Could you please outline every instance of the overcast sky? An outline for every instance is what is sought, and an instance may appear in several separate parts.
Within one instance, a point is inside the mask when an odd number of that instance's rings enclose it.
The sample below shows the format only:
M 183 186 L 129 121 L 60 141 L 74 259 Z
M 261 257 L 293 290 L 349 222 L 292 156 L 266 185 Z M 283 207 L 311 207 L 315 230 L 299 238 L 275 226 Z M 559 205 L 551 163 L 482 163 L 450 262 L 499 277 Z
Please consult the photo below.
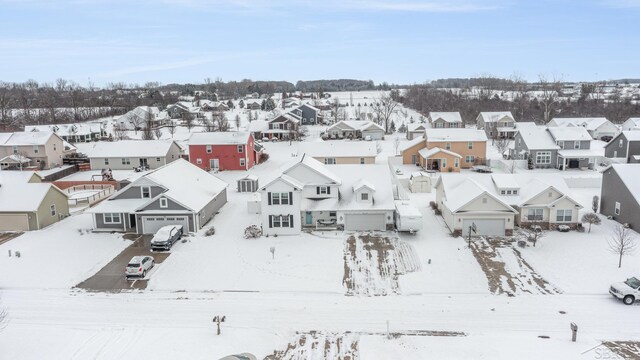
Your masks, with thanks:
M 99 86 L 111 82 L 143 83 L 147 81 L 200 83 L 207 77 L 228 80 L 301 80 L 351 78 L 393 83 L 418 83 L 439 78 L 479 76 L 485 74 L 506 77 L 516 74 L 533 81 L 541 74 L 569 81 L 640 77 L 640 0 L 510 0 L 443 0 L 427 1 L 405 0 L 316 0 L 312 1 L 270 0 L 0 0 L 0 80 L 9 81 L 71 79 L 85 85 L 90 80 Z

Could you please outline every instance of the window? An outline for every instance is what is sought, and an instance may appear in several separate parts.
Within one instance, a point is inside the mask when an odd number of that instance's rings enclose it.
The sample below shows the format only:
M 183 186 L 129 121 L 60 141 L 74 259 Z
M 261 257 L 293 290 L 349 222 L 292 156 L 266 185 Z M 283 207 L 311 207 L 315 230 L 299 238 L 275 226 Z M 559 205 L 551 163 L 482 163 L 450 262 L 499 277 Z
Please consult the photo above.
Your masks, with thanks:
M 12 145 L 13 154 L 17 154 L 18 152 L 18 147 L 14 145 L 13 147 Z
M 516 189 L 513 190 L 513 195 L 518 195 L 518 190 Z
M 361 196 L 361 200 L 364 201 L 368 201 L 369 197 L 369 194 L 367 193 L 362 193 Z
M 623 139 L 620 139 L 619 142 L 619 148 L 622 148 L 623 146 Z
M 505 190 L 501 190 L 500 193 L 501 195 L 505 195 L 506 193 L 506 191 Z
M 269 225 L 271 228 L 292 227 L 293 227 L 293 216 L 291 215 L 280 215 L 282 216 L 274 215 L 270 215 L 269 218 Z
M 272 216 L 272 227 L 276 228 L 277 227 L 281 227 L 281 217 L 279 216 Z
M 475 157 L 473 156 L 468 155 L 466 156 L 465 157 L 465 162 L 468 163 L 474 163 L 475 161 Z
M 530 208 L 529 210 L 528 208 L 527 220 L 530 221 L 542 221 L 543 219 L 543 209 L 541 208 Z
M 290 124 L 292 123 L 287 123 L 287 130 L 291 130 L 292 125 Z
M 280 205 L 280 193 L 271 193 L 271 205 Z
M 615 209 L 614 211 L 616 215 L 620 215 L 621 211 L 621 204 L 619 202 L 615 202 Z
M 459 160 L 458 158 L 454 158 L 454 167 L 457 168 L 459 167 Z
M 579 149 L 581 148 L 580 143 L 580 141 L 575 141 L 574 144 L 574 149 Z
M 365 164 L 365 158 L 360 158 L 360 164 Z
M 144 198 L 151 198 L 151 188 L 148 186 L 142 186 L 141 189 L 141 197 Z
M 468 142 L 468 149 L 473 149 L 473 142 Z
M 321 195 L 328 194 L 329 194 L 329 188 L 325 186 L 319 186 L 321 187 L 317 187 L 317 194 L 323 194 Z
M 56 208 L 55 204 L 50 206 L 50 210 L 51 216 L 55 216 L 56 214 Z
M 550 164 L 551 162 L 551 152 L 549 151 L 538 151 L 540 152 L 536 152 L 536 163 L 539 164 Z
M 159 158 L 158 156 L 156 159 L 157 162 L 160 162 L 161 160 L 160 156 Z
M 109 159 L 107 158 L 104 159 L 104 164 L 107 165 L 109 165 Z
M 522 145 L 521 144 L 521 138 L 518 138 L 518 146 Z
M 280 196 L 280 200 L 282 205 L 287 205 L 291 204 L 289 200 L 289 193 L 281 193 Z
M 122 161 L 122 165 L 130 165 L 130 159 L 128 158 L 122 158 L 121 161 Z
M 482 203 L 485 204 L 487 203 L 487 198 L 485 197 L 482 198 Z
M 34 145 L 33 148 L 33 152 L 36 154 L 38 154 L 39 150 L 37 145 Z
M 117 224 L 121 223 L 120 213 L 104 213 L 103 216 L 103 223 L 106 224 Z
M 289 216 L 282 216 L 281 219 L 281 227 L 290 227 L 290 223 L 289 220 L 290 220 Z
M 445 145 L 445 149 L 447 150 L 450 150 L 451 148 L 451 143 L 447 142 Z
M 571 222 L 572 220 L 572 210 L 570 209 L 560 209 L 556 211 L 556 221 L 559 222 Z
M 206 153 L 212 153 L 212 146 L 210 145 L 206 145 Z
M 167 208 L 168 206 L 168 200 L 165 198 L 161 198 L 159 201 L 160 208 Z
M 443 128 L 444 126 L 444 124 L 440 122 L 439 122 L 437 123 L 436 124 L 436 128 Z
M 201 158 L 197 158 L 196 161 L 197 164 L 202 164 L 202 159 Z
M 507 190 L 506 193 L 508 195 L 512 195 L 512 190 Z
M 441 166 L 443 169 L 446 168 L 447 164 L 446 159 L 441 159 Z
M 239 153 L 243 153 L 244 151 L 244 146 L 242 145 L 237 145 L 237 152 Z
M 337 212 L 335 211 L 331 211 L 330 213 L 329 211 L 329 216 L 331 217 L 335 217 L 337 216 Z
M 245 166 L 245 158 L 240 158 L 242 159 L 239 159 L 240 166 Z
M 325 165 L 336 164 L 336 159 L 334 158 L 325 158 L 324 161 Z
M 558 141 L 556 142 L 558 146 L 562 149 L 564 149 L 564 141 Z

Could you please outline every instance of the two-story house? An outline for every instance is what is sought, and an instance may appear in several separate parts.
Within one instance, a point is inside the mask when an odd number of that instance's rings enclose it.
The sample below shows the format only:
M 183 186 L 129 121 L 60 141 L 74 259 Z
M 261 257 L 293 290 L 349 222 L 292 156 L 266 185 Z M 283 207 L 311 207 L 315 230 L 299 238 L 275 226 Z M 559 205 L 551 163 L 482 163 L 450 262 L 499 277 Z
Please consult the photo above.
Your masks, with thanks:
M 200 133 L 193 133 L 188 140 L 190 162 L 200 168 L 208 171 L 231 170 L 247 170 L 257 163 L 255 145 L 254 137 L 248 132 L 202 132 Z
M 591 136 L 585 128 L 581 127 L 550 127 L 546 130 L 559 148 L 558 153 L 557 168 L 564 170 L 569 169 L 587 168 L 595 166 L 596 159 L 602 154 L 591 149 Z
M 636 231 L 640 228 L 640 165 L 636 164 L 614 164 L 603 170 L 600 211 L 604 216 L 610 216 L 616 221 L 622 224 L 627 224 Z
M 190 102 L 186 102 L 178 102 L 174 104 L 170 105 L 166 108 L 166 112 L 170 118 L 175 119 L 183 119 L 187 116 L 190 116 L 195 119 L 195 118 L 199 117 L 200 113 L 200 108 L 195 106 Z
M 323 120 L 321 113 L 319 109 L 309 104 L 305 103 L 290 111 L 292 113 L 297 116 L 300 120 L 301 125 L 315 125 L 322 122 Z
M 426 129 L 428 127 L 426 123 L 411 123 L 406 125 L 407 129 L 407 131 L 406 136 L 407 140 L 414 140 L 412 139 L 423 137 Z
M 547 123 L 548 128 L 557 127 L 581 127 L 585 128 L 593 140 L 594 139 L 611 138 L 618 134 L 619 130 L 613 123 L 604 117 L 584 118 L 559 118 L 555 117 Z
M 180 159 L 150 172 L 135 180 L 106 200 L 87 211 L 93 214 L 94 222 L 94 229 L 98 231 L 112 231 L 133 232 L 141 234 L 152 234 L 162 227 L 168 225 L 182 225 L 185 232 L 194 232 L 200 229 L 220 210 L 227 200 L 227 184 L 215 176 L 195 166 L 184 159 Z
M 478 129 L 484 130 L 489 139 L 513 139 L 516 133 L 515 120 L 511 112 L 507 111 L 508 112 L 480 112 L 476 120 L 476 124 Z
M 299 133 L 300 119 L 297 115 L 290 113 L 285 113 L 274 118 L 268 121 L 268 129 L 261 131 L 263 138 L 266 137 L 270 140 L 275 138 L 279 140 L 294 140 L 298 139 Z
M 63 159 L 65 152 L 64 140 L 54 133 L 49 131 L 38 131 L 36 132 L 26 132 L 0 133 L 0 163 L 5 164 L 13 164 L 20 168 L 31 166 L 35 166 L 39 169 L 47 169 L 62 165 Z
M 149 125 L 153 128 L 164 125 L 170 121 L 167 111 L 160 111 L 158 107 L 148 106 L 139 106 L 114 120 L 114 127 L 126 130 L 140 130 L 145 128 Z
M 459 112 L 430 112 L 428 118 L 429 123 L 430 123 L 432 128 L 464 128 L 464 124 L 461 117 Z
M 104 127 L 101 123 L 74 123 L 70 124 L 38 125 L 25 126 L 25 132 L 34 132 L 38 131 L 53 132 L 64 140 L 70 143 L 84 142 L 97 141 L 104 137 L 108 136 L 105 125 Z
M 481 130 L 470 129 L 436 128 L 430 128 L 425 130 L 425 134 L 424 139 L 420 138 L 412 140 L 401 152 L 404 164 L 416 164 L 426 169 L 450 172 L 458 172 L 462 169 L 470 168 L 475 165 L 483 164 L 486 161 L 487 139 L 485 132 Z
M 349 231 L 387 230 L 393 227 L 394 200 L 389 168 L 384 165 L 333 165 L 329 167 L 306 155 L 302 155 L 278 172 L 263 180 L 259 189 L 262 229 L 264 235 L 297 235 L 303 230 L 341 229 Z
M 640 117 L 631 117 L 625 121 L 622 125 L 622 131 L 633 130 L 635 131 L 640 130 Z
M 175 141 L 169 140 L 123 140 L 115 142 L 105 142 L 105 141 L 83 144 L 78 144 L 78 151 L 86 154 L 90 161 L 91 169 L 96 170 L 106 169 L 119 170 L 131 170 L 137 168 L 141 168 L 156 169 L 180 158 L 182 153 L 182 149 Z
M 510 151 L 510 155 L 511 159 L 526 160 L 530 158 L 532 163 L 535 168 L 557 168 L 558 152 L 560 148 L 547 131 L 545 126 L 539 126 L 532 122 L 520 122 L 515 124 L 517 132 L 514 140 L 514 144 Z
M 608 158 L 622 160 L 627 163 L 636 163 L 640 162 L 640 131 L 634 130 L 624 130 L 619 134 L 610 141 L 610 142 L 605 145 L 605 156 Z

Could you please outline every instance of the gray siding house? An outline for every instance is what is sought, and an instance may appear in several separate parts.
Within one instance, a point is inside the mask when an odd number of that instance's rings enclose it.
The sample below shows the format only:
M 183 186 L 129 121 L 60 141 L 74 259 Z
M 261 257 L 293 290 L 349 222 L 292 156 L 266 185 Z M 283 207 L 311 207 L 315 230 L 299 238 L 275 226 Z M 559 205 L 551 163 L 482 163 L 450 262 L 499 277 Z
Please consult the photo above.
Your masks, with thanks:
M 516 124 L 517 133 L 514 139 L 514 147 L 510 151 L 511 158 L 515 159 L 526 160 L 531 156 L 535 168 L 556 168 L 558 164 L 558 152 L 560 148 L 543 126 L 537 126 L 535 123 L 525 122 Z
M 613 159 L 625 159 L 625 162 L 634 162 L 633 156 L 640 155 L 640 131 L 634 131 L 623 131 L 611 140 L 605 147 L 605 157 Z
M 323 120 L 320 114 L 320 110 L 308 104 L 303 104 L 298 107 L 290 111 L 292 113 L 299 117 L 301 125 L 315 125 Z
M 628 224 L 633 229 L 637 231 L 640 229 L 640 180 L 640 165 L 632 164 L 614 164 L 603 171 L 603 178 L 601 196 L 600 212 L 606 216 L 611 216 L 613 219 L 622 224 Z
M 90 161 L 91 170 L 99 170 L 108 168 L 114 170 L 131 170 L 138 167 L 146 167 L 150 169 L 156 169 L 180 158 L 182 153 L 182 149 L 175 141 L 167 140 L 125 140 L 113 142 L 100 142 L 78 145 L 78 151 L 86 154 Z
M 194 232 L 200 229 L 220 210 L 227 200 L 227 184 L 215 176 L 182 159 L 180 159 L 147 174 L 131 183 L 108 199 L 92 209 L 95 231 L 112 231 L 133 232 L 141 234 L 147 234 L 154 233 L 163 226 L 170 225 L 183 225 L 185 232 Z

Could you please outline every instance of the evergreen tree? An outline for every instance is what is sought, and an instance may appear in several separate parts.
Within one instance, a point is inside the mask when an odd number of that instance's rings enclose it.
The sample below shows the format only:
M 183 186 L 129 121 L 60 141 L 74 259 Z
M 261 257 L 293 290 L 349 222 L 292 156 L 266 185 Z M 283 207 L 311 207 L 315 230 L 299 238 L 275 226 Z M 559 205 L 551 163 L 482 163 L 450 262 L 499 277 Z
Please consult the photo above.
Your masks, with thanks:
M 263 102 L 263 106 L 264 110 L 269 111 L 274 110 L 276 107 L 275 101 L 271 97 L 269 98 Z
M 243 100 L 241 99 L 238 104 L 239 108 L 242 108 L 240 109 L 244 108 L 245 105 Z
M 395 122 L 393 121 L 392 120 L 389 128 L 389 132 L 391 133 L 395 133 L 396 131 Z
M 231 99 L 229 101 L 228 99 L 227 105 L 229 108 L 230 109 L 234 109 L 235 107 Z
M 263 100 L 261 104 L 261 110 L 265 110 L 266 108 L 266 100 Z

